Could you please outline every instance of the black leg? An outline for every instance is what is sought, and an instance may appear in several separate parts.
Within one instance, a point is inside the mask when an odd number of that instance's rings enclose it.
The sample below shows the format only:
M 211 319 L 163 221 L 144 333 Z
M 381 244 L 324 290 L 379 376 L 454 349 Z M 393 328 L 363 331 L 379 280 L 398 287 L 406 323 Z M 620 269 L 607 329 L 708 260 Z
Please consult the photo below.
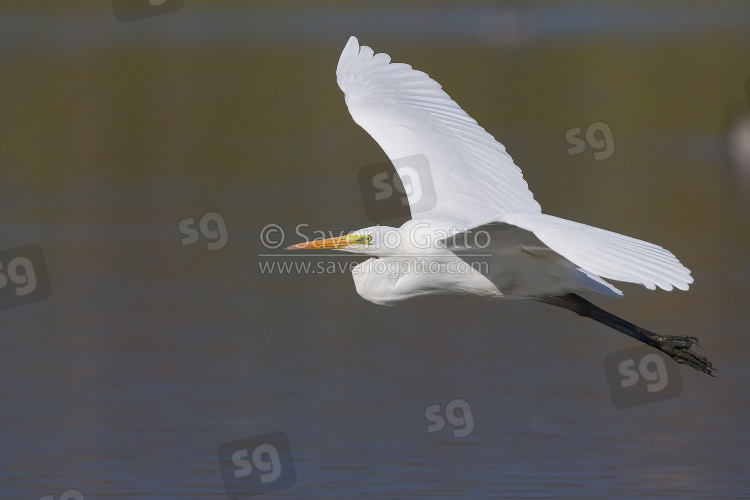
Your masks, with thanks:
M 585 299 L 575 294 L 569 294 L 562 296 L 541 297 L 536 299 L 541 302 L 571 310 L 582 316 L 588 317 L 625 334 L 665 353 L 679 363 L 687 365 L 712 376 L 715 369 L 707 358 L 691 350 L 693 344 L 699 345 L 697 338 L 690 336 L 682 336 L 660 335 L 639 327 L 620 318 L 596 306 Z

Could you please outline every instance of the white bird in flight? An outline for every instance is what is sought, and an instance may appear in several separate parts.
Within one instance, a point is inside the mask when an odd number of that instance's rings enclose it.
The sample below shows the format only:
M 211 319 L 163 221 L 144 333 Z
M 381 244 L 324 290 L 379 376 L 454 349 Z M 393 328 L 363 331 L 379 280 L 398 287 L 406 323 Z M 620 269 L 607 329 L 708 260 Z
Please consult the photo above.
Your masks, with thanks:
M 624 294 L 605 279 L 641 284 L 649 289 L 687 290 L 694 279 L 674 255 L 660 246 L 613 232 L 542 213 L 520 171 L 502 145 L 462 109 L 431 77 L 407 64 L 390 62 L 390 56 L 360 45 L 356 37 L 351 37 L 343 50 L 335 73 L 354 121 L 367 131 L 384 150 L 403 181 L 410 157 L 426 159 L 436 198 L 426 209 L 418 203 L 420 192 L 406 190 L 413 217 L 399 228 L 383 226 L 367 227 L 343 236 L 304 242 L 287 249 L 333 249 L 373 256 L 352 269 L 356 290 L 362 297 L 377 304 L 390 305 L 412 297 L 428 295 L 462 296 L 483 300 L 530 299 L 572 310 L 654 347 L 681 363 L 711 375 L 714 369 L 710 361 L 690 348 L 699 341 L 693 336 L 658 335 L 621 319 L 587 301 L 577 293 L 594 291 L 619 298 Z

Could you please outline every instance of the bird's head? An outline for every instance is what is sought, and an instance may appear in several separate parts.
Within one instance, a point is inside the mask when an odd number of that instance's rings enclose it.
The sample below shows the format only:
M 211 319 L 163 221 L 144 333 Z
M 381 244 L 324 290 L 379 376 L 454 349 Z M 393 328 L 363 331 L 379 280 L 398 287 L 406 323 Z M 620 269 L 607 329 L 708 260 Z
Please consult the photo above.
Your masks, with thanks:
M 397 228 L 381 226 L 373 226 L 354 231 L 346 235 L 322 239 L 318 239 L 304 242 L 293 245 L 286 248 L 288 250 L 316 249 L 339 250 L 347 252 L 374 256 L 387 254 L 400 244 L 400 235 Z

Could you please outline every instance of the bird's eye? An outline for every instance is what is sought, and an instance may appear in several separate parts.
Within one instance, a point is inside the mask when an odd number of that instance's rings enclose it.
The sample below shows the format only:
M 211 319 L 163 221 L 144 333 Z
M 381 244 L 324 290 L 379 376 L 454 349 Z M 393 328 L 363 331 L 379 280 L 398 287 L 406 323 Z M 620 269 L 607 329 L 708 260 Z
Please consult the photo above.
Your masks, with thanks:
M 371 242 L 373 238 L 372 235 L 366 235 L 364 238 L 365 243 L 369 243 Z

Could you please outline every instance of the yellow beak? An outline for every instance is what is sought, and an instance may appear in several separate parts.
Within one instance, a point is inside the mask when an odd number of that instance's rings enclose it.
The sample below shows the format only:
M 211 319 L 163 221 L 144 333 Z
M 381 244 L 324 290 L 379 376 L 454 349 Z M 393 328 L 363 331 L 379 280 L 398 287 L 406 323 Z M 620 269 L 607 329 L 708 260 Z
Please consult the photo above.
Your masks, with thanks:
M 344 248 L 350 244 L 358 242 L 361 236 L 357 235 L 344 235 L 346 236 L 335 237 L 324 239 L 318 239 L 293 245 L 286 248 L 286 250 L 313 249 L 340 249 Z

